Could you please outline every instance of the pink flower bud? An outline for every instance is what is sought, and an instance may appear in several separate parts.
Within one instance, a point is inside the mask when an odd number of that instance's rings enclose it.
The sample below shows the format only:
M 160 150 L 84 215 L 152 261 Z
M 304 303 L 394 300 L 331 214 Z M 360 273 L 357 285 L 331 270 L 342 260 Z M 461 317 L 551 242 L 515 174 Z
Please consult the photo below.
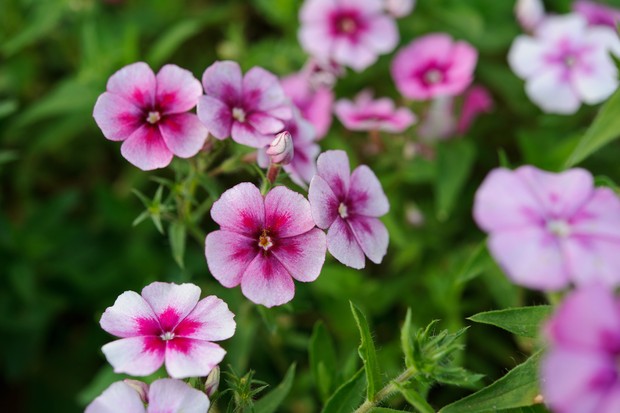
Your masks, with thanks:
M 124 383 L 128 385 L 138 393 L 142 402 L 146 404 L 148 403 L 148 399 L 149 385 L 143 382 L 136 380 L 130 379 L 126 379 L 125 378 Z
M 205 393 L 210 399 L 217 390 L 218 390 L 220 381 L 220 370 L 219 366 L 215 366 L 209 374 L 205 380 L 204 389 Z
M 285 165 L 289 164 L 292 160 L 294 156 L 294 147 L 291 135 L 288 131 L 284 131 L 276 135 L 276 136 L 267 149 L 266 153 L 270 158 L 272 163 L 276 164 Z
M 391 15 L 397 18 L 405 17 L 411 13 L 415 5 L 416 0 L 384 0 L 384 7 L 387 12 Z
M 541 0 L 518 0 L 515 6 L 515 12 L 517 19 L 524 30 L 532 33 L 544 19 L 545 15 L 545 11 L 544 6 Z

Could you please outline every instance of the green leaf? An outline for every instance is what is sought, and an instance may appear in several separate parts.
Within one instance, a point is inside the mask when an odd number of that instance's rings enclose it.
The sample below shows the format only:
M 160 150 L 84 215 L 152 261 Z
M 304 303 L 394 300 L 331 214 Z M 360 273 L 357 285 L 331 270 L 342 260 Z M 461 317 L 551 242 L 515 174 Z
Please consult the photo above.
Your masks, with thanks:
M 282 382 L 270 392 L 259 400 L 254 405 L 254 413 L 274 413 L 282 403 L 291 390 L 295 373 L 296 365 L 294 362 L 289 368 Z
M 309 354 L 309 361 L 312 375 L 322 401 L 326 401 L 329 397 L 334 377 L 334 372 L 337 361 L 336 353 L 330 336 L 322 321 L 319 320 L 315 325 L 310 339 Z
M 379 407 L 372 407 L 369 412 L 372 413 L 389 413 L 408 412 L 405 410 L 398 410 L 389 408 Z
M 421 413 L 435 413 L 435 409 L 416 391 L 401 384 L 396 384 L 396 387 L 410 405 L 414 407 Z
M 350 301 L 351 310 L 355 319 L 361 337 L 361 341 L 358 352 L 364 364 L 367 378 L 367 399 L 373 402 L 376 393 L 381 385 L 380 371 L 377 358 L 374 344 L 366 318 L 359 308 Z
M 437 205 L 437 218 L 442 221 L 447 219 L 460 195 L 469 175 L 475 159 L 475 146 L 468 140 L 461 139 L 454 141 L 441 143 L 437 148 L 437 164 L 435 184 L 435 194 Z
M 180 268 L 184 268 L 184 259 L 186 239 L 186 228 L 184 224 L 178 221 L 175 221 L 170 225 L 169 230 L 169 240 L 171 247 L 172 254 L 175 261 L 179 266 Z
M 568 158 L 565 164 L 566 168 L 572 167 L 583 160 L 602 147 L 620 136 L 620 88 L 611 97 L 602 107 L 594 121 L 579 142 L 577 146 Z
M 439 413 L 485 413 L 505 409 L 529 406 L 535 404 L 535 399 L 539 392 L 537 379 L 538 371 L 538 364 L 542 351 L 538 351 L 522 364 L 516 367 L 495 382 L 473 394 L 442 408 Z
M 411 308 L 408 307 L 405 320 L 403 325 L 401 329 L 401 348 L 405 357 L 405 363 L 407 368 L 415 367 L 415 360 L 413 350 L 414 345 L 412 341 L 412 315 Z
M 352 377 L 348 381 L 341 385 L 327 401 L 323 408 L 322 413 L 350 413 L 356 409 L 360 405 L 363 400 L 363 392 L 366 386 L 366 377 L 364 373 L 364 368 L 362 368 Z
M 478 323 L 489 324 L 499 327 L 519 336 L 536 338 L 540 330 L 541 323 L 550 316 L 552 310 L 552 306 L 528 306 L 530 307 L 513 308 L 479 313 L 467 319 Z
M 486 246 L 486 240 L 483 240 L 476 248 L 472 255 L 468 259 L 456 278 L 456 283 L 465 283 L 475 278 L 488 268 L 494 264 Z

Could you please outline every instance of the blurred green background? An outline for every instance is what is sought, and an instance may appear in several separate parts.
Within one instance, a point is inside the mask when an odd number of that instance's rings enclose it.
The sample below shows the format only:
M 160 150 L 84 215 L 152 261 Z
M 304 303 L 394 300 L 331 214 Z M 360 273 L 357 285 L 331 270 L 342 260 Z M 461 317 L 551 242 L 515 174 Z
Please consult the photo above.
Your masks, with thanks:
M 133 187 L 152 197 L 157 187 L 150 177 L 174 177 L 170 169 L 145 174 L 121 158 L 118 144 L 105 140 L 92 119 L 92 109 L 109 76 L 125 64 L 146 60 L 155 70 L 168 62 L 187 68 L 198 77 L 216 59 L 237 59 L 245 70 L 258 64 L 281 76 L 299 70 L 307 59 L 296 40 L 300 0 L 169 1 L 165 0 L 0 0 L 0 337 L 0 394 L 3 412 L 79 412 L 112 381 L 117 380 L 98 349 L 112 338 L 98 327 L 99 316 L 123 290 L 138 290 L 152 281 L 191 281 L 203 287 L 203 294 L 218 294 L 230 304 L 239 324 L 236 336 L 224 344 L 229 353 L 225 361 L 241 373 L 255 368 L 257 378 L 276 385 L 292 361 L 298 361 L 298 373 L 292 393 L 281 411 L 314 412 L 321 406 L 308 369 L 307 352 L 309 335 L 316 320 L 323 319 L 336 344 L 340 371 L 355 371 L 358 334 L 348 307 L 349 298 L 365 309 L 375 332 L 383 368 L 391 378 L 403 366 L 397 339 L 407 306 L 412 307 L 414 320 L 420 327 L 436 318 L 453 331 L 467 324 L 464 318 L 479 311 L 527 303 L 542 303 L 542 298 L 511 286 L 483 251 L 483 235 L 471 220 L 472 195 L 486 173 L 503 159 L 513 166 L 527 163 L 557 171 L 597 111 L 587 106 L 571 117 L 544 115 L 524 96 L 523 84 L 508 68 L 505 57 L 512 40 L 521 32 L 512 15 L 512 0 L 419 0 L 413 15 L 399 21 L 402 45 L 423 33 L 445 31 L 472 43 L 481 52 L 475 82 L 489 87 L 495 101 L 494 113 L 480 119 L 466 138 L 437 144 L 435 161 L 402 156 L 406 140 L 416 136 L 385 136 L 386 152 L 378 155 L 364 153 L 365 136 L 345 131 L 336 120 L 329 136 L 321 144 L 323 148 L 346 148 L 354 164 L 369 163 L 382 181 L 393 208 L 384 220 L 391 233 L 389 254 L 382 265 L 355 272 L 329 259 L 318 282 L 298 286 L 293 304 L 262 313 L 242 299 L 238 289 L 224 290 L 208 273 L 201 243 L 188 239 L 183 270 L 171 257 L 168 237 L 160 235 L 148 220 L 132 229 L 132 222 L 143 210 L 142 204 L 131 192 Z M 533 343 L 519 342 L 493 328 L 477 325 L 468 330 L 466 367 L 486 375 L 486 384 L 525 358 Z M 351 73 L 336 86 L 337 97 L 350 97 L 369 84 L 380 95 L 398 97 L 388 71 L 393 52 L 363 73 Z M 585 166 L 597 175 L 620 181 L 619 146 L 614 144 L 589 159 Z M 469 391 L 441 386 L 433 391 L 431 401 L 440 406 Z M 221 191 L 240 181 L 257 179 L 248 171 L 225 175 L 217 184 Z M 549 11 L 568 12 L 570 0 L 546 1 Z M 408 224 L 407 213 L 417 208 L 424 216 L 423 224 Z M 203 231 L 213 230 L 213 223 L 206 216 Z

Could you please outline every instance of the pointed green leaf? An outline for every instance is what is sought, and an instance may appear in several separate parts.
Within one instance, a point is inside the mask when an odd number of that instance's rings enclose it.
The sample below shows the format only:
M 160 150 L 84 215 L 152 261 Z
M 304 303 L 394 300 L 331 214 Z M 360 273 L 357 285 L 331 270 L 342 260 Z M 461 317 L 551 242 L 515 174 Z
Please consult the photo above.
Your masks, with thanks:
M 412 324 L 412 317 L 411 308 L 408 307 L 405 320 L 403 325 L 401 329 L 401 348 L 405 357 L 405 363 L 407 368 L 413 367 L 415 364 L 415 360 L 413 352 L 412 331 L 411 332 Z
M 179 266 L 179 267 L 184 268 L 184 258 L 186 238 L 186 228 L 184 224 L 180 222 L 176 221 L 170 225 L 169 232 L 169 239 L 171 247 L 173 257 L 175 261 Z
M 416 391 L 401 384 L 396 384 L 396 387 L 410 405 L 416 408 L 417 411 L 421 413 L 435 413 L 435 409 Z
M 296 366 L 294 362 L 289 368 L 284 378 L 280 384 L 254 404 L 254 413 L 271 413 L 276 412 L 278 408 L 282 403 L 291 390 L 295 374 Z
M 375 347 L 373 342 L 368 323 L 364 314 L 351 301 L 350 303 L 351 309 L 360 333 L 361 339 L 361 343 L 358 349 L 359 354 L 364 364 L 367 378 L 367 399 L 373 401 L 376 393 L 381 385 L 380 371 L 377 359 Z
M 490 324 L 506 330 L 518 336 L 534 338 L 538 336 L 542 322 L 550 316 L 553 310 L 551 306 L 532 306 L 528 307 L 514 308 L 479 313 L 467 319 L 479 323 Z
M 494 264 L 486 246 L 486 239 L 478 245 L 461 270 L 456 278 L 456 283 L 465 283 L 479 276 L 484 271 Z
M 437 160 L 435 186 L 435 194 L 437 205 L 437 215 L 438 219 L 443 221 L 449 217 L 455 204 L 459 197 L 466 182 L 474 162 L 476 154 L 475 147 L 471 141 L 465 139 L 441 143 L 437 148 Z
M 366 378 L 363 367 L 352 377 L 346 382 L 339 387 L 326 403 L 323 408 L 322 413 L 352 413 L 363 401 L 363 392 L 366 386 Z
M 372 407 L 369 412 L 372 413 L 396 413 L 409 412 L 406 410 L 398 410 L 389 408 L 379 407 Z
M 309 361 L 314 381 L 322 400 L 326 401 L 329 397 L 334 376 L 334 372 L 337 361 L 336 353 L 331 339 L 322 321 L 319 320 L 314 327 L 310 341 L 309 352 Z

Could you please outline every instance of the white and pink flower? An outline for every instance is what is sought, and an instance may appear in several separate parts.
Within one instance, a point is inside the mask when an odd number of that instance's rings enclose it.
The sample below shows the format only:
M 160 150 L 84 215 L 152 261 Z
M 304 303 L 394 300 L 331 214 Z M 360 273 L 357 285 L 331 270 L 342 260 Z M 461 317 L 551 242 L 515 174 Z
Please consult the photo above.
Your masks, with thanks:
M 199 81 L 188 71 L 177 66 L 168 64 L 162 67 L 156 76 L 147 63 L 139 62 L 124 67 L 111 76 L 107 84 L 107 91 L 100 95 L 93 110 L 95 120 L 106 138 L 113 141 L 122 141 L 121 154 L 132 164 L 143 170 L 149 170 L 166 167 L 171 161 L 174 155 L 185 158 L 196 155 L 202 147 L 208 135 L 208 131 L 200 122 L 194 113 L 186 113 L 196 105 L 202 92 Z
M 393 100 L 386 98 L 373 99 L 372 91 L 362 91 L 357 95 L 353 101 L 342 99 L 336 102 L 334 109 L 336 115 L 346 128 L 350 130 L 365 131 L 378 130 L 393 133 L 401 133 L 415 123 L 416 117 L 409 109 L 404 107 L 396 108 Z
M 209 296 L 199 301 L 201 290 L 196 285 L 155 282 L 143 288 L 141 295 L 131 291 L 126 291 L 118 297 L 114 305 L 106 309 L 100 320 L 101 327 L 107 332 L 121 338 L 103 346 L 102 350 L 116 373 L 125 373 L 136 376 L 144 376 L 154 373 L 165 363 L 168 374 L 174 378 L 205 376 L 222 360 L 226 352 L 218 345 L 212 342 L 228 339 L 234 334 L 235 328 L 234 315 L 223 301 L 215 296 Z
M 305 0 L 300 12 L 301 25 L 299 32 L 299 38 L 302 48 L 319 61 L 325 63 L 332 61 L 352 68 L 357 71 L 361 71 L 372 65 L 377 59 L 379 55 L 389 53 L 396 47 L 399 37 L 397 26 L 393 18 L 385 13 L 383 0 Z
M 391 65 L 391 72 L 397 88 L 402 95 L 412 100 L 426 100 L 439 96 L 452 96 L 459 95 L 471 84 L 478 57 L 477 51 L 469 43 L 462 41 L 454 42 L 448 34 L 437 33 L 420 37 L 398 51 Z
M 200 97 L 198 101 L 197 113 L 199 118 L 209 130 L 212 135 L 218 139 L 224 139 L 230 136 L 236 142 L 249 146 L 259 148 L 269 144 L 275 134 L 283 130 L 285 121 L 292 117 L 290 106 L 277 77 L 271 73 L 259 67 L 253 67 L 243 76 L 238 63 L 231 61 L 219 61 L 214 63 L 206 69 L 203 75 L 202 82 L 206 95 Z
M 360 165 L 351 173 L 347 153 L 340 150 L 331 150 L 321 154 L 317 161 L 317 173 L 310 183 L 309 196 L 313 219 L 319 228 L 328 229 L 327 238 L 327 246 L 330 253 L 339 261 L 348 266 L 358 269 L 365 268 L 365 256 L 375 263 L 381 263 L 387 251 L 389 236 L 387 229 L 378 218 L 389 212 L 389 203 L 375 174 L 365 165 Z
M 272 188 L 264 198 L 257 187 L 250 183 L 241 183 L 226 191 L 214 204 L 211 210 L 212 219 L 221 226 L 220 230 L 212 232 L 206 237 L 205 254 L 210 272 L 224 287 L 232 288 L 240 284 L 242 293 L 253 302 L 269 307 L 281 305 L 291 300 L 295 292 L 294 279 L 301 282 L 312 282 L 319 276 L 325 258 L 326 246 L 325 234 L 315 227 L 308 201 L 301 195 L 283 186 Z
M 513 71 L 526 82 L 525 89 L 529 98 L 546 113 L 569 114 L 575 113 L 583 103 L 596 104 L 606 100 L 618 87 L 617 70 L 609 52 L 620 55 L 620 40 L 614 30 L 604 26 L 588 27 L 586 20 L 577 13 L 559 16 L 551 16 L 544 20 L 537 29 L 534 36 L 521 35 L 517 37 L 513 43 L 508 56 L 509 63 Z

